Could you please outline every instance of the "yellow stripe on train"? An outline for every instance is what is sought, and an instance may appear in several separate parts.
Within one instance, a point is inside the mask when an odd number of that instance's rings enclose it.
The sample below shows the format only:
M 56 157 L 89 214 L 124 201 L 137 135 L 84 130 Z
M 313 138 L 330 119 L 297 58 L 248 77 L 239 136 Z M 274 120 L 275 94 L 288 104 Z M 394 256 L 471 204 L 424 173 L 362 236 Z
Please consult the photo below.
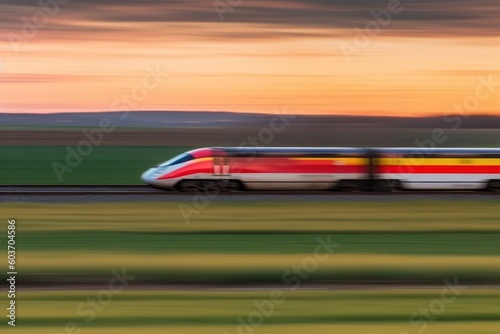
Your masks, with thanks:
M 290 160 L 309 161 L 331 161 L 333 165 L 334 164 L 353 165 L 367 165 L 368 163 L 368 159 L 366 158 L 347 158 L 337 157 L 333 157 L 331 158 L 289 158 Z
M 203 158 L 197 158 L 193 160 L 195 162 L 199 162 L 212 161 L 215 159 L 212 157 L 207 157 Z

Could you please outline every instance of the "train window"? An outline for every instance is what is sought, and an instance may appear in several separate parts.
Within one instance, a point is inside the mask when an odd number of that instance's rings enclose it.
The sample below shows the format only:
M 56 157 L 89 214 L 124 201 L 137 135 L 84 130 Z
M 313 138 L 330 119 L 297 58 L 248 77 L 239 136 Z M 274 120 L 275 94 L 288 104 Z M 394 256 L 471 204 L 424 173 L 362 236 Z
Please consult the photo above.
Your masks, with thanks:
M 177 156 L 160 165 L 160 167 L 163 167 L 175 165 L 189 161 L 194 159 L 194 157 L 192 155 L 185 153 L 182 154 Z

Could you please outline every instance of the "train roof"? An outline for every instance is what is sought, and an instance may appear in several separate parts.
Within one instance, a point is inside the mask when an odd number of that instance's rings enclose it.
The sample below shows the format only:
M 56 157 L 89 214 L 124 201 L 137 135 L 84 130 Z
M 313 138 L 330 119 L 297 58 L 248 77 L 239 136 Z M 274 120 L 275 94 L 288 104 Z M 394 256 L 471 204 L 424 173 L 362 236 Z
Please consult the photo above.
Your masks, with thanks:
M 419 147 L 414 147 L 400 148 L 394 147 L 396 148 L 374 148 L 374 150 L 381 153 L 396 154 L 408 155 L 415 154 L 423 154 L 427 155 L 434 154 L 452 154 L 450 155 L 465 154 L 479 155 L 484 154 L 500 154 L 500 148 L 437 148 L 427 147 L 423 148 Z
M 364 154 L 367 149 L 362 148 L 334 147 L 226 147 L 222 148 L 213 148 L 216 150 L 222 150 L 228 154 L 237 156 L 246 155 L 301 155 L 299 154 L 308 155 L 321 155 L 344 154 Z
M 377 154 L 404 155 L 427 155 L 425 156 L 437 155 L 500 155 L 500 148 L 435 148 L 405 147 L 371 148 L 339 147 L 220 147 L 212 149 L 223 151 L 230 155 L 236 156 L 259 155 L 315 155 L 319 156 L 324 155 L 336 155 L 340 154 L 355 155 L 367 154 L 371 151 Z

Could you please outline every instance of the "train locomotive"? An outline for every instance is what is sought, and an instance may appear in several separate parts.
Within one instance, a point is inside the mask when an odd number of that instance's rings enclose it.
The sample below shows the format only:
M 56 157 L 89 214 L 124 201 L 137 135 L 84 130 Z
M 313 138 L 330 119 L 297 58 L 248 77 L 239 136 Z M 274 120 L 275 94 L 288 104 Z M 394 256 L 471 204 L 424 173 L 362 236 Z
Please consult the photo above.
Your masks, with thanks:
M 301 191 L 305 190 L 382 191 L 411 190 L 484 190 L 500 191 L 500 149 L 476 148 L 381 148 L 275 147 L 216 147 L 196 149 L 179 155 L 144 172 L 141 179 L 150 186 L 166 190 L 188 191 L 214 189 L 230 191 L 273 190 Z

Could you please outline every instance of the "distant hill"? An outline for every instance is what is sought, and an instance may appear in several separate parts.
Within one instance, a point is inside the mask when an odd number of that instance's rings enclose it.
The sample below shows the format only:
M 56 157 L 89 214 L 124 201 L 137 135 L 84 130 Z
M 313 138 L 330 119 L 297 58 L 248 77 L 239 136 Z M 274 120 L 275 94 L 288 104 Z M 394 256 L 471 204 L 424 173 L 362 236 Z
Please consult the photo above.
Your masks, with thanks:
M 110 118 L 117 127 L 148 127 L 173 128 L 186 127 L 190 128 L 205 127 L 265 126 L 266 126 L 275 115 L 269 114 L 236 113 L 226 112 L 190 112 L 168 111 L 137 111 L 126 114 L 122 112 L 92 112 L 70 113 L 38 114 L 26 114 L 0 113 L 0 125 L 21 126 L 91 127 L 98 126 L 102 118 Z M 457 125 L 460 119 L 460 129 L 500 129 L 500 116 L 476 115 L 465 118 L 458 116 L 452 116 L 456 119 L 440 117 L 423 117 L 419 118 L 401 117 L 384 117 L 321 115 L 297 115 L 293 120 L 294 126 L 317 126 L 333 128 L 427 128 L 451 128 Z

